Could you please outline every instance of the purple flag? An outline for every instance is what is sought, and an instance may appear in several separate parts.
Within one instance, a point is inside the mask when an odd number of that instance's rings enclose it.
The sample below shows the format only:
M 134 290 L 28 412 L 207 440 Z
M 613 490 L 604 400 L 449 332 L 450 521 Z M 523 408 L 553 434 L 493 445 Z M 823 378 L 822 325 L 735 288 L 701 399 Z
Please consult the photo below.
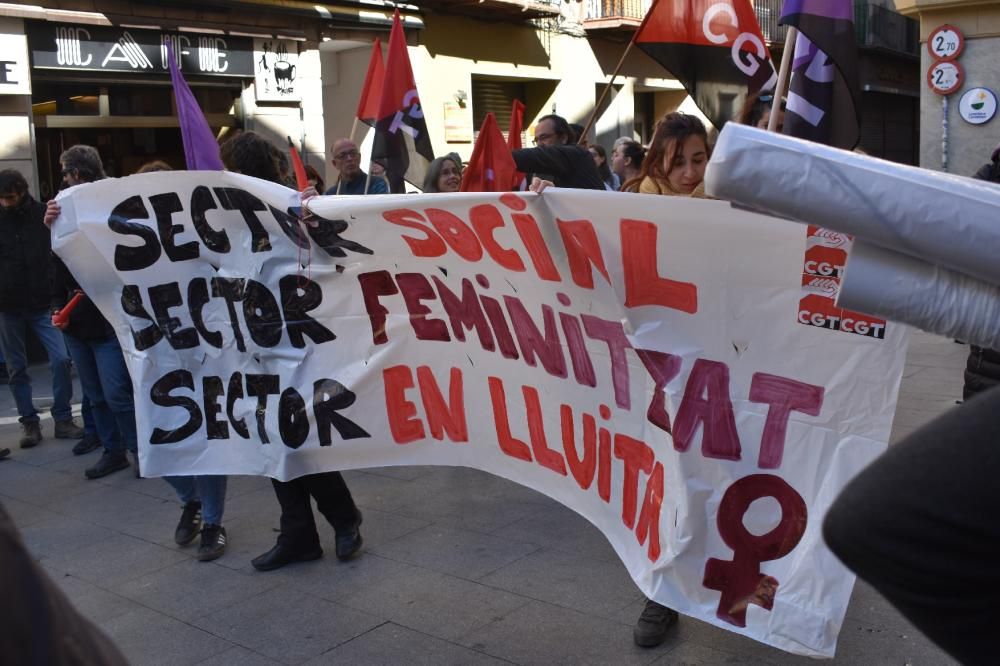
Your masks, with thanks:
M 225 170 L 220 157 L 220 148 L 197 101 L 181 73 L 170 41 L 166 42 L 171 79 L 175 97 L 186 162 L 187 170 Z
M 857 48 L 853 20 L 853 2 L 849 0 L 785 0 L 779 23 L 796 27 L 800 33 L 795 45 L 791 82 L 789 86 L 783 133 L 846 149 L 854 149 L 860 137 L 860 95 Z

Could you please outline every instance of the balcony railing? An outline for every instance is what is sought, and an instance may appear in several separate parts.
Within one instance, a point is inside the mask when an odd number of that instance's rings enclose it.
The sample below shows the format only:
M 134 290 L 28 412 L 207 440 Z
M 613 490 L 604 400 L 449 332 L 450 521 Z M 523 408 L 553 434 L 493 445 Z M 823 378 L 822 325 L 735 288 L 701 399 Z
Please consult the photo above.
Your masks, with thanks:
M 888 8 L 872 4 L 866 0 L 857 0 L 854 4 L 854 16 L 856 36 L 859 47 L 884 49 L 901 53 L 918 54 L 919 23 Z M 587 0 L 586 21 L 602 26 L 636 27 L 652 4 L 651 0 Z M 754 0 L 755 12 L 765 40 L 768 44 L 784 44 L 787 28 L 778 24 L 784 0 Z
M 854 20 L 858 47 L 883 49 L 915 56 L 919 55 L 919 22 L 890 9 L 865 2 L 855 2 Z

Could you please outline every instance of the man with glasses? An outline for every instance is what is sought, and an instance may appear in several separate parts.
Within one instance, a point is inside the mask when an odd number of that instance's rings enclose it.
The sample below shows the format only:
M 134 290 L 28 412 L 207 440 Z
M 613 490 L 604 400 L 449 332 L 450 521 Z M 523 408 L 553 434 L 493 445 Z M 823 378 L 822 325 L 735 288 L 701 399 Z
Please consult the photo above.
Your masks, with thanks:
M 33 404 L 31 381 L 27 371 L 26 334 L 30 326 L 45 348 L 50 363 L 53 397 L 51 413 L 55 423 L 54 436 L 59 439 L 82 439 L 84 432 L 74 421 L 71 413 L 72 387 L 69 358 L 63 336 L 51 323 L 49 312 L 53 266 L 49 231 L 43 223 L 45 206 L 31 198 L 25 177 L 15 170 L 0 171 L 0 345 L 9 370 L 9 382 L 24 433 L 19 443 L 21 448 L 35 447 L 42 439 L 39 415 Z
M 355 143 L 349 139 L 343 138 L 336 141 L 331 149 L 333 166 L 339 171 L 339 177 L 337 182 L 324 193 L 330 195 L 346 195 L 385 194 L 389 192 L 386 182 L 383 178 L 374 176 L 370 178 L 360 167 L 361 155 Z
M 558 187 L 604 190 L 604 184 L 593 159 L 587 149 L 573 142 L 574 134 L 566 120 L 560 116 L 553 114 L 541 117 L 535 126 L 534 141 L 536 147 L 512 151 L 512 155 L 519 171 L 551 182 Z

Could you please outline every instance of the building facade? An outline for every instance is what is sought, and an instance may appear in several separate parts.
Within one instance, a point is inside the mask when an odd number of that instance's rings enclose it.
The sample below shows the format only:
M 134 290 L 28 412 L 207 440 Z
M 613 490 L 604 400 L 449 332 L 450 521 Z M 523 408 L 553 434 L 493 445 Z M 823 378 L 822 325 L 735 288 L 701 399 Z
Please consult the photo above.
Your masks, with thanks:
M 238 129 L 253 129 L 284 146 L 289 138 L 329 182 L 336 176 L 328 159 L 329 146 L 339 137 L 365 133 L 355 129 L 354 112 L 363 85 L 374 36 L 386 44 L 394 5 L 381 0 L 345 0 L 320 4 L 296 0 L 168 0 L 139 3 L 120 0 L 40 0 L 41 4 L 0 3 L 0 167 L 20 168 L 42 200 L 54 195 L 60 184 L 58 154 L 74 142 L 97 146 L 111 176 L 128 175 L 150 160 L 163 159 L 177 169 L 185 165 L 168 70 L 168 44 L 218 138 Z M 411 60 L 435 154 L 455 152 L 467 160 L 486 112 L 493 112 L 505 132 L 514 98 L 526 103 L 525 144 L 534 120 L 552 112 L 585 126 L 651 0 L 481 0 L 475 3 L 429 0 L 401 6 Z M 915 163 L 918 104 L 916 24 L 877 2 L 856 3 L 866 101 L 862 147 L 870 154 Z M 677 80 L 636 48 L 626 57 L 611 92 L 601 104 L 588 139 L 608 147 L 621 135 L 648 142 L 658 118 L 675 109 L 699 113 Z M 757 0 L 754 8 L 776 55 L 785 35 L 777 23 L 781 0 Z
M 944 0 L 896 0 L 897 10 L 919 20 L 921 76 L 920 166 L 968 176 L 989 160 L 990 154 L 1000 141 L 1000 122 L 994 117 L 982 123 L 983 117 L 969 116 L 975 123 L 964 119 L 961 108 L 962 98 L 973 89 L 984 89 L 995 96 L 1000 94 L 1000 3 L 994 1 Z M 925 74 L 933 66 L 934 60 L 927 46 L 929 38 L 936 29 L 945 25 L 955 26 L 964 36 L 964 48 L 956 60 L 964 72 L 964 77 L 958 88 L 945 99 L 930 89 Z

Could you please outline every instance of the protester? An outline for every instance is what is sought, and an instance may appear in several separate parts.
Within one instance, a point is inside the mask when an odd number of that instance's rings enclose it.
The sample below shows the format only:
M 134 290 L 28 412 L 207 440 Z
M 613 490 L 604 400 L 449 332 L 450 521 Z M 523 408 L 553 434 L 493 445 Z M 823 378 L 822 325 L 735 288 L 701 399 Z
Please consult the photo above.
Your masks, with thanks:
M 0 504 L 0 586 L 5 600 L 0 606 L 0 664 L 20 665 L 99 666 L 125 666 L 129 663 L 111 641 L 69 601 L 66 594 L 52 580 L 37 560 L 37 553 L 29 551 L 8 512 Z
M 53 266 L 50 234 L 43 222 L 46 207 L 30 196 L 26 179 L 16 170 L 0 170 L 0 346 L 9 371 L 9 384 L 19 416 L 23 434 L 19 442 L 21 448 L 35 447 L 42 439 L 39 415 L 33 404 L 31 381 L 27 371 L 26 332 L 29 326 L 41 342 L 48 356 L 52 378 L 54 438 L 80 440 L 85 433 L 73 419 L 71 410 L 72 388 L 69 359 L 64 338 L 50 323 L 49 304 Z
M 457 153 L 449 153 L 448 155 L 434 159 L 429 165 L 423 188 L 424 193 L 456 192 L 460 190 L 462 175 L 462 162 Z
M 618 176 L 612 172 L 609 166 L 605 149 L 600 145 L 595 143 L 587 147 L 596 165 L 607 190 L 612 191 L 618 191 L 621 186 L 621 182 Z
M 963 403 L 906 437 L 854 478 L 838 497 L 824 519 L 823 534 L 829 547 L 845 565 L 892 603 L 914 625 L 962 664 L 991 664 L 996 662 L 995 628 L 1000 587 L 1000 572 L 995 565 L 1000 557 L 1000 524 L 996 519 L 996 480 L 1000 472 L 997 442 L 1000 438 L 1000 389 L 994 388 Z
M 675 112 L 667 114 L 657 125 L 652 141 L 638 174 L 625 183 L 622 190 L 631 191 L 637 184 L 639 192 L 675 196 L 705 197 L 703 179 L 708 160 L 707 133 L 703 123 L 696 116 Z M 665 640 L 670 627 L 678 622 L 678 612 L 648 598 L 633 630 L 634 643 L 641 647 L 655 647 Z
M 670 112 L 659 121 L 639 175 L 624 185 L 626 190 L 638 181 L 639 185 L 638 191 L 642 193 L 681 196 L 704 197 L 704 174 L 709 158 L 706 128 L 700 119 L 695 116 L 678 112 Z
M 645 158 L 646 151 L 638 142 L 627 140 L 619 144 L 617 141 L 612 156 L 612 171 L 619 179 L 622 185 L 619 189 L 623 191 L 637 191 L 638 187 L 641 166 Z M 632 190 L 626 190 L 624 184 L 631 181 L 635 184 Z
M 251 564 L 259 571 L 274 570 L 291 563 L 318 559 L 323 555 L 309 497 L 315 498 L 319 510 L 335 529 L 336 556 L 343 561 L 349 559 L 358 552 L 362 544 L 360 529 L 362 516 L 355 504 L 340 472 L 324 472 L 304 476 L 285 482 L 272 479 L 273 488 L 281 506 L 280 533 L 275 546 L 267 552 L 253 559 Z M 244 132 L 222 145 L 221 156 L 227 169 L 278 183 L 278 171 L 271 154 L 270 144 L 254 132 Z M 343 151 L 349 150 L 344 139 L 334 144 Z
M 55 275 L 52 288 L 52 322 L 62 330 L 76 367 L 85 397 L 89 400 L 95 426 L 104 450 L 101 459 L 93 466 L 85 470 L 85 478 L 97 479 L 129 467 L 127 452 L 132 452 L 135 477 L 140 476 L 132 385 L 122 351 L 113 328 L 91 300 L 85 294 L 64 323 L 58 323 L 55 315 L 80 291 L 80 286 L 60 258 L 54 257 Z M 96 149 L 90 146 L 76 145 L 64 151 L 60 158 L 65 186 L 71 187 L 105 178 L 102 161 Z M 45 224 L 50 227 L 61 211 L 55 200 L 49 202 L 45 215 Z
M 579 144 L 586 148 L 590 145 L 587 140 L 580 141 L 585 129 L 583 125 L 575 123 L 569 123 L 568 125 L 572 133 L 571 143 Z
M 160 160 L 155 160 L 144 164 L 136 171 L 136 174 L 140 174 L 165 171 L 171 171 L 172 167 L 164 161 Z
M 768 129 L 774 98 L 771 92 L 761 91 L 748 96 L 736 119 L 738 123 L 752 126 L 762 129 Z M 785 106 L 783 102 L 780 109 L 776 127 L 776 132 L 781 132 L 783 128 Z
M 976 394 L 1000 384 L 1000 350 L 988 349 L 974 345 L 970 345 L 970 353 L 968 357 L 964 378 L 963 399 L 967 400 Z M 980 180 L 1000 184 L 1000 145 L 998 145 L 991 155 L 991 161 L 982 166 L 972 177 Z
M 586 148 L 572 142 L 573 133 L 565 119 L 557 115 L 545 115 L 536 123 L 534 141 L 536 147 L 512 151 L 512 155 L 518 170 L 526 174 L 553 182 L 558 187 L 604 190 L 604 184 L 594 162 Z
M 164 476 L 164 480 L 173 487 L 183 507 L 181 517 L 175 530 L 174 539 L 177 544 L 183 546 L 190 544 L 201 534 L 201 540 L 196 556 L 199 561 L 210 561 L 222 556 L 226 550 L 227 533 L 222 525 L 228 476 L 222 475 L 185 476 Z M 147 173 L 173 170 L 167 163 L 157 160 L 144 165 L 135 173 Z
M 319 193 L 325 192 L 325 184 L 317 169 L 311 165 L 306 164 L 305 169 L 308 183 L 312 187 Z
M 388 193 L 388 186 L 383 178 L 374 176 L 370 178 L 360 167 L 361 154 L 354 142 L 347 138 L 343 138 L 336 141 L 331 148 L 333 166 L 338 170 L 339 176 L 336 184 L 327 190 L 324 194 L 331 195 L 339 194 L 344 195 L 379 194 Z

